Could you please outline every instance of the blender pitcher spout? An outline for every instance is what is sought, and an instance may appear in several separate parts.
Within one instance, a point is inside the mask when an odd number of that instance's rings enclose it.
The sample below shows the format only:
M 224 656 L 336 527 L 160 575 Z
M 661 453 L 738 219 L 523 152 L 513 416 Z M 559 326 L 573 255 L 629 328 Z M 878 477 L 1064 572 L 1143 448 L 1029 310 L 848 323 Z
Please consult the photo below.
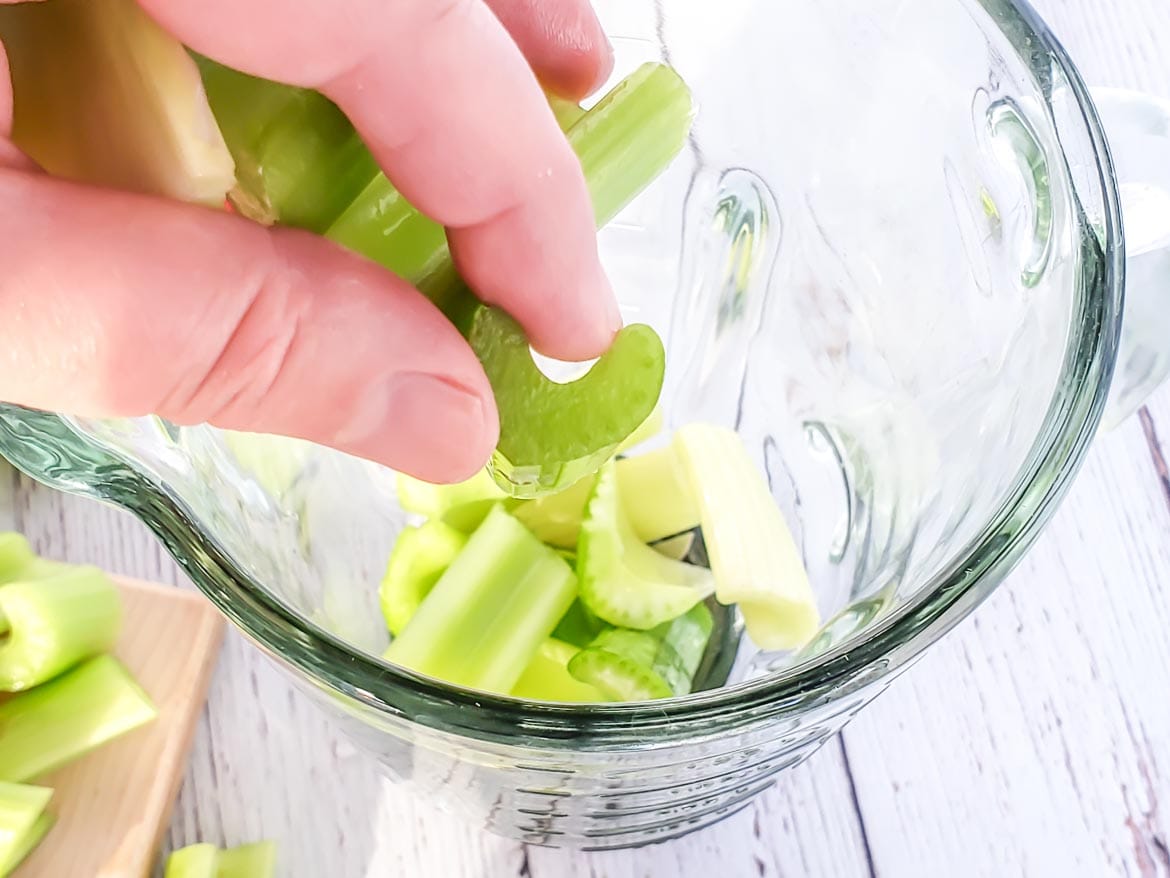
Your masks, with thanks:
M 1121 201 L 1126 252 L 1126 290 L 1121 345 L 1103 427 L 1113 428 L 1131 416 L 1170 375 L 1170 101 L 1137 92 L 1110 88 L 1093 88 L 1092 95 L 1110 144 Z

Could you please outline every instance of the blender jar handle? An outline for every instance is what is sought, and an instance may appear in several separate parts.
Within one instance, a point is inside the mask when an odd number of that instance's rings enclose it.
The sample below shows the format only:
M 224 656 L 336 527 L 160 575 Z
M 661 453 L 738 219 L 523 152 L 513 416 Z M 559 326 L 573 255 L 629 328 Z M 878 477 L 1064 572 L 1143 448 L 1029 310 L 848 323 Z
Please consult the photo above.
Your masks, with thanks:
M 1120 192 L 1126 248 L 1126 295 L 1121 344 L 1111 392 L 1103 423 L 1107 429 L 1118 425 L 1136 411 L 1170 374 L 1170 102 L 1137 92 L 1108 88 L 1093 88 L 1092 95 L 1108 139 Z

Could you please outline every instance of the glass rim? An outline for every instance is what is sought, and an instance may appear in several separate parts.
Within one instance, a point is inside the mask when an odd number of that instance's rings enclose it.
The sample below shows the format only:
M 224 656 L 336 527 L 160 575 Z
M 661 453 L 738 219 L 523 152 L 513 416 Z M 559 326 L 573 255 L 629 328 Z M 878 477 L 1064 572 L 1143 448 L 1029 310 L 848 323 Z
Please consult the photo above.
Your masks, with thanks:
M 925 583 L 913 598 L 880 621 L 814 657 L 772 674 L 731 686 L 662 701 L 595 705 L 565 705 L 526 701 L 463 689 L 416 674 L 352 647 L 287 606 L 232 564 L 227 553 L 199 528 L 181 500 L 121 456 L 83 436 L 59 416 L 5 405 L 0 413 L 0 428 L 21 445 L 10 460 L 35 478 L 65 490 L 105 499 L 132 512 L 157 535 L 202 592 L 258 647 L 326 692 L 355 701 L 374 714 L 421 724 L 474 739 L 504 743 L 555 746 L 559 741 L 578 748 L 648 747 L 765 722 L 815 703 L 834 702 L 895 673 L 956 625 L 996 587 L 1038 535 L 1077 472 L 1102 416 L 1116 355 L 1123 295 L 1124 251 L 1119 198 L 1107 141 L 1085 83 L 1052 32 L 1025 0 L 978 0 L 999 22 L 1025 28 L 1048 63 L 1056 65 L 1070 86 L 1096 161 L 1104 221 L 1096 271 L 1070 335 L 1063 371 L 1046 420 L 1008 496 L 977 537 L 952 553 L 952 560 Z

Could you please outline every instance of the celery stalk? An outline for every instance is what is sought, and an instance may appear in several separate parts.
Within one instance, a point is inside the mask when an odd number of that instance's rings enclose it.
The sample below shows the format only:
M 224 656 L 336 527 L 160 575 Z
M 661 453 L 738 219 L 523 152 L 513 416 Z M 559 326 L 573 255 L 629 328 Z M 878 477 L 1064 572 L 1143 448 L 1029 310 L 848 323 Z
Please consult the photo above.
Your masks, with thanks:
M 748 635 L 762 649 L 796 649 L 810 640 L 821 624 L 817 604 L 797 546 L 760 470 L 754 464 L 736 432 L 712 425 L 692 424 L 679 429 L 675 437 L 697 493 L 702 520 L 701 528 L 715 581 L 715 597 L 721 604 L 738 604 Z
M 7 877 L 39 842 L 51 824 L 51 818 L 44 812 L 54 792 L 42 787 L 0 782 L 0 878 Z
M 0 779 L 19 783 L 40 776 L 102 745 L 153 720 L 158 713 L 147 695 L 117 660 L 107 654 L 92 659 L 51 681 L 0 703 Z
M 215 845 L 208 843 L 198 843 L 173 851 L 167 859 L 164 878 L 216 878 L 218 861 L 220 852 Z
M 196 60 L 215 118 L 235 162 L 238 182 L 230 194 L 231 203 L 242 215 L 267 224 L 278 223 L 323 233 L 379 172 L 378 165 L 344 113 L 319 92 L 260 80 L 196 55 Z
M 580 650 L 576 646 L 551 638 L 542 644 L 527 666 L 510 694 L 517 698 L 540 701 L 589 703 L 607 700 L 597 688 L 576 679 L 568 672 L 568 663 Z
M 7 52 L 14 91 L 13 141 L 52 175 L 219 207 L 234 184 L 234 164 L 208 105 L 198 69 L 181 45 L 142 11 L 135 0 L 56 0 L 38 3 L 0 4 L 0 38 Z
M 398 537 L 392 550 L 380 588 L 380 606 L 389 631 L 397 636 L 401 633 L 446 569 L 466 544 L 467 536 L 439 520 L 430 520 L 418 527 L 407 528 Z
M 79 567 L 40 581 L 10 583 L 0 587 L 0 611 L 7 619 L 9 630 L 7 638 L 0 642 L 0 690 L 13 692 L 25 690 L 44 682 L 83 660 L 114 648 L 121 626 L 122 608 L 120 595 L 115 585 L 96 567 Z
M 216 878 L 271 878 L 275 875 L 277 850 L 274 842 L 265 841 L 220 851 L 217 867 Z
M 578 569 L 582 602 L 600 618 L 616 626 L 644 630 L 676 618 L 712 593 L 714 586 L 710 571 L 668 558 L 641 542 L 633 530 L 619 498 L 614 464 L 609 464 L 598 473 L 582 526 L 578 548 Z
M 511 691 L 535 653 L 570 606 L 576 594 L 576 578 L 565 561 L 536 538 L 499 505 L 493 509 L 435 585 L 401 635 L 388 647 L 384 658 L 424 674 L 465 687 L 504 693 Z

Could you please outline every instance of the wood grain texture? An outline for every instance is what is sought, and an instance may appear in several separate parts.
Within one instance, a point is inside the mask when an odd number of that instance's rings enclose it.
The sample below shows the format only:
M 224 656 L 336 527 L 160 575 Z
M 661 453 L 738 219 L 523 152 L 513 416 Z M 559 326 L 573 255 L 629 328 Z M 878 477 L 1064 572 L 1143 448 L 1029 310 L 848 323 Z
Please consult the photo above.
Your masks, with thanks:
M 115 653 L 159 709 L 157 720 L 37 781 L 55 791 L 49 808 L 57 820 L 44 841 L 17 871 L 16 878 L 61 878 L 67 876 L 92 876 L 96 878 L 144 878 L 152 871 L 188 758 L 196 722 L 203 711 L 204 700 L 224 628 L 223 619 L 200 595 L 132 580 L 121 581 L 125 612 L 123 632 Z
M 1075 488 L 1040 543 L 997 594 L 854 722 L 843 735 L 746 810 L 716 827 L 679 841 L 638 851 L 585 855 L 529 848 L 476 832 L 377 780 L 367 765 L 254 649 L 229 632 L 167 839 L 172 846 L 203 840 L 226 844 L 273 837 L 281 843 L 281 875 L 287 878 L 371 878 L 399 874 L 461 878 L 616 878 L 723 875 L 804 878 L 1044 876 L 1170 878 L 1170 585 L 1170 390 L 1153 399 L 1143 416 L 1100 438 Z M 1170 98 L 1170 5 L 1161 0 L 1035 0 L 1092 84 L 1141 88 Z M 79 499 L 53 494 L 22 480 L 16 485 L 14 519 L 39 551 L 153 579 L 183 583 L 182 575 L 139 525 L 122 513 Z

